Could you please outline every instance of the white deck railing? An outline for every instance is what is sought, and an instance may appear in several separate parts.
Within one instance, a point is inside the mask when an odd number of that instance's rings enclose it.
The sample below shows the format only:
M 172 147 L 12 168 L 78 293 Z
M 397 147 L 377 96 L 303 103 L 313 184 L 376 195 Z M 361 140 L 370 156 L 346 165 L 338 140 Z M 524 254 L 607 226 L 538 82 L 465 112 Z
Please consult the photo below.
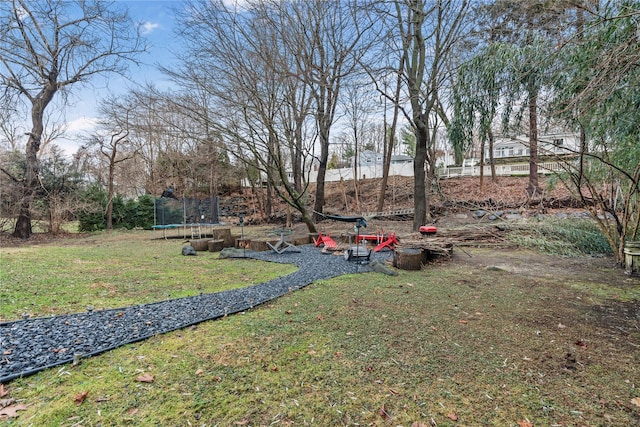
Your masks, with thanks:
M 467 176 L 480 176 L 480 166 L 474 166 L 472 167 L 455 167 L 439 168 L 437 172 L 439 177 L 444 178 Z M 529 173 L 529 163 L 519 163 L 515 164 L 495 165 L 496 175 L 501 176 L 527 176 Z M 559 162 L 543 162 L 538 164 L 538 174 L 549 174 L 562 171 L 562 164 Z M 484 176 L 491 176 L 491 167 L 485 164 L 484 169 Z
M 467 176 L 480 176 L 480 166 L 470 166 L 468 167 L 454 167 L 438 168 L 437 173 L 440 178 L 449 178 Z M 496 165 L 496 175 L 501 176 L 527 176 L 529 173 L 529 163 L 515 163 L 513 164 L 506 164 Z M 353 168 L 341 168 L 337 169 L 327 169 L 325 177 L 325 182 L 338 182 L 342 180 L 347 181 L 353 180 L 354 174 Z M 374 166 L 364 166 L 358 168 L 358 175 L 359 179 L 376 178 L 382 178 L 382 165 L 376 165 Z M 389 174 L 391 176 L 400 176 L 413 177 L 413 163 L 403 163 L 401 164 L 391 164 Z M 549 174 L 561 171 L 563 170 L 561 162 L 543 162 L 538 164 L 538 174 Z M 484 169 L 484 176 L 491 176 L 491 167 L 485 164 Z M 315 171 L 310 174 L 309 182 L 316 183 L 317 174 Z M 242 185 L 247 185 L 244 181 Z

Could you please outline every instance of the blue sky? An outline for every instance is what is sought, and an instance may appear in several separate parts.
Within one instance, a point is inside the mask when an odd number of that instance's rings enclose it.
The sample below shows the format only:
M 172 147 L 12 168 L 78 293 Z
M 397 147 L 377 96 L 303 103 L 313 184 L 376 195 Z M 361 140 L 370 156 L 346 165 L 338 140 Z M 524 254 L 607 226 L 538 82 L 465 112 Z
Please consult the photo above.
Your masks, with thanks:
M 70 154 L 74 153 L 79 146 L 78 137 L 92 131 L 95 122 L 97 106 L 101 100 L 109 96 L 125 92 L 136 85 L 143 85 L 148 82 L 162 88 L 169 84 L 162 74 L 158 70 L 156 64 L 170 65 L 174 58 L 172 52 L 179 50 L 179 41 L 175 36 L 174 29 L 176 24 L 175 9 L 183 7 L 185 2 L 178 0 L 117 0 L 116 2 L 127 7 L 132 18 L 135 22 L 140 24 L 142 33 L 149 43 L 149 51 L 138 58 L 141 62 L 140 66 L 132 65 L 129 70 L 129 79 L 114 75 L 96 77 L 86 89 L 73 89 L 72 104 L 68 110 L 66 115 L 68 126 L 68 139 L 57 141 L 58 145 Z

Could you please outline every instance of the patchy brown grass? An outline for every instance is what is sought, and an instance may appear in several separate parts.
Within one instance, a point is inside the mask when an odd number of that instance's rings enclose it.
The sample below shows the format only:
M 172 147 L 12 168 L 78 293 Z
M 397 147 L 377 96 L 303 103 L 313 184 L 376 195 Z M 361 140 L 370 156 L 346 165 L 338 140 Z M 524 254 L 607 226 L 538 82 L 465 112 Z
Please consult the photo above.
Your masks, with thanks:
M 638 383 L 640 360 L 640 292 L 637 279 L 626 276 L 606 258 L 562 258 L 529 251 L 467 248 L 455 251 L 452 260 L 428 265 L 420 272 L 403 272 L 393 277 L 375 273 L 345 276 L 322 282 L 241 314 L 163 335 L 86 360 L 79 366 L 54 369 L 6 385 L 8 399 L 27 407 L 5 425 L 199 425 L 262 425 L 501 426 L 627 426 L 640 424 Z M 86 393 L 86 398 L 78 405 L 76 397 Z M 137 380 L 145 373 L 150 382 Z

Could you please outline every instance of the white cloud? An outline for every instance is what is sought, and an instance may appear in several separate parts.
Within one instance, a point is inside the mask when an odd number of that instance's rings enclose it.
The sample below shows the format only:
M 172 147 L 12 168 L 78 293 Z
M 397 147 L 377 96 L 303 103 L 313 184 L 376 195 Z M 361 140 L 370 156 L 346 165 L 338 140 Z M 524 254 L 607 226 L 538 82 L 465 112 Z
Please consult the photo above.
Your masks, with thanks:
M 151 33 L 160 26 L 158 23 L 154 23 L 147 21 L 145 21 L 140 24 L 140 26 L 142 34 L 146 35 Z
M 228 8 L 242 10 L 246 10 L 248 6 L 248 1 L 246 0 L 223 0 L 223 4 Z
M 71 121 L 67 124 L 67 133 L 78 133 L 85 132 L 93 130 L 96 126 L 98 122 L 97 118 L 81 116 Z
M 82 144 L 83 141 L 86 136 L 96 129 L 98 122 L 98 118 L 82 116 L 67 122 L 65 130 L 65 135 L 55 140 L 55 145 L 62 149 L 65 154 L 70 157 L 75 153 Z

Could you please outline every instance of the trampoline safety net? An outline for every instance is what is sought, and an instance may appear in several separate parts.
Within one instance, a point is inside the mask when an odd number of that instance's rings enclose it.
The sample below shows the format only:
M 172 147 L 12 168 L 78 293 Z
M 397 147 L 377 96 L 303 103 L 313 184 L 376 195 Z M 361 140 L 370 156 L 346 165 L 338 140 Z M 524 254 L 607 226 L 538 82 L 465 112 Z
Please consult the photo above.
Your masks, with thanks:
M 158 226 L 167 225 L 200 224 L 215 224 L 219 223 L 219 201 L 217 196 L 205 199 L 187 198 L 174 199 L 174 198 L 161 197 L 154 200 L 154 225 Z

